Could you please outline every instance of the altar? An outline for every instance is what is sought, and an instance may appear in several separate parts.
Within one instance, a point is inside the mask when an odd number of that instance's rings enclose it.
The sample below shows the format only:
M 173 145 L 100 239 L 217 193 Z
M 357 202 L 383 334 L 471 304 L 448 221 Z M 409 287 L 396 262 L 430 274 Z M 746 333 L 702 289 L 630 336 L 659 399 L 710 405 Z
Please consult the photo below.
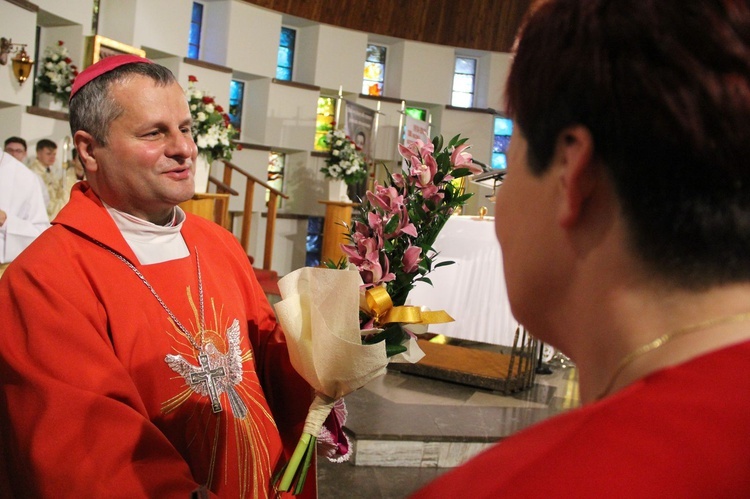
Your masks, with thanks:
M 429 331 L 450 337 L 500 345 L 513 345 L 515 332 L 518 324 L 511 312 L 504 279 L 501 251 L 495 235 L 494 219 L 490 217 L 453 216 L 449 219 L 435 242 L 434 247 L 438 254 L 432 266 L 443 261 L 455 261 L 453 265 L 437 268 L 427 276 L 434 284 L 419 282 L 409 295 L 408 302 L 413 305 L 425 306 L 432 310 L 442 309 L 448 312 L 456 321 L 451 323 L 430 325 Z

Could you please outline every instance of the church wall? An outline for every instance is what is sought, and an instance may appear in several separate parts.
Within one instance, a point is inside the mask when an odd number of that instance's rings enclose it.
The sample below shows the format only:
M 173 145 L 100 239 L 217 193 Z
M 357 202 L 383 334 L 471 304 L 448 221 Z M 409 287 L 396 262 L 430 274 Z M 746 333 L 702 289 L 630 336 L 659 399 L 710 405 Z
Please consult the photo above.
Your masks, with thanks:
M 203 25 L 199 58 L 212 63 L 227 66 L 227 51 L 230 44 L 230 32 L 229 27 L 232 20 L 232 1 L 216 1 L 204 4 Z
M 491 108 L 502 114 L 504 113 L 505 103 L 505 84 L 511 66 L 512 58 L 511 54 L 503 53 L 489 53 L 481 58 L 479 63 L 480 68 L 484 68 L 481 74 L 480 82 L 477 84 L 481 86 L 485 101 L 480 101 L 476 106 L 482 108 Z
M 17 105 L 11 105 L 9 106 L 0 108 L 0 140 L 4 141 L 7 137 L 14 136 L 21 136 L 19 125 L 23 119 L 25 107 Z
M 315 25 L 304 27 L 291 27 L 296 30 L 296 39 L 295 60 L 293 70 L 293 80 L 302 83 L 314 85 L 316 77 L 317 64 L 316 62 L 318 50 L 320 32 Z
M 265 130 L 270 90 L 271 80 L 266 78 L 256 79 L 245 83 L 244 105 L 242 126 L 240 140 L 244 142 L 266 145 L 266 137 Z
M 396 90 L 396 94 L 387 96 L 401 99 L 441 104 L 446 105 L 450 103 L 455 53 L 453 48 L 416 42 L 406 41 L 397 45 L 403 45 L 403 56 L 400 62 L 400 85 Z
M 138 0 L 134 28 L 133 45 L 140 47 L 154 49 L 164 53 L 182 56 L 186 56 L 189 36 L 192 2 L 187 0 Z
M 269 93 L 263 144 L 273 147 L 300 150 L 313 150 L 317 110 L 317 100 L 320 94 L 317 90 L 302 88 L 276 83 L 272 83 L 269 87 Z
M 88 35 L 91 33 L 92 17 L 92 0 L 67 0 L 63 1 L 57 0 L 37 0 L 33 2 L 42 10 L 69 21 L 82 26 L 84 35 Z M 120 1 L 118 0 L 102 0 L 102 4 L 106 1 Z
M 232 0 L 226 3 L 231 4 L 227 33 L 228 39 L 225 62 L 220 63 L 231 67 L 237 71 L 269 78 L 275 77 L 277 60 L 277 48 L 279 43 L 282 15 L 253 6 L 245 2 L 237 0 Z
M 325 25 L 319 25 L 312 28 L 318 30 L 317 49 L 315 56 L 316 65 L 314 79 L 311 84 L 325 88 L 338 90 L 341 85 L 344 91 L 357 93 L 361 92 L 363 71 L 367 45 L 367 34 Z
M 99 25 L 98 34 L 116 41 L 132 46 L 134 45 L 137 0 L 100 0 Z M 89 2 L 89 9 L 91 9 L 91 2 Z

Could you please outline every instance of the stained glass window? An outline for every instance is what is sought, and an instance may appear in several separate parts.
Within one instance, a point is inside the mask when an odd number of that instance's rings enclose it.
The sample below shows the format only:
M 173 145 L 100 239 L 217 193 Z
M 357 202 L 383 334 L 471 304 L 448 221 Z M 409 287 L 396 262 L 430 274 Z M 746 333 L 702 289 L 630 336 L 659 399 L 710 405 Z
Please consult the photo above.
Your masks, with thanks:
M 494 122 L 494 135 L 492 155 L 492 167 L 498 169 L 503 169 L 507 168 L 507 161 L 506 154 L 513 128 L 513 123 L 511 119 L 498 116 L 496 116 Z
M 277 63 L 276 78 L 279 80 L 288 81 L 292 80 L 295 46 L 296 34 L 296 30 L 282 26 L 281 31 L 280 41 L 277 58 Z
M 313 267 L 319 266 L 321 262 L 322 249 L 323 231 L 324 219 L 321 217 L 310 217 L 308 220 L 308 225 L 306 241 L 306 266 Z
M 229 108 L 228 114 L 230 118 L 230 122 L 234 128 L 240 129 L 241 127 L 243 104 L 244 91 L 245 83 L 237 80 L 231 80 L 230 85 Z
M 370 44 L 367 47 L 363 81 L 362 94 L 368 95 L 379 96 L 383 95 L 383 89 L 385 72 L 386 52 L 386 46 Z
M 456 57 L 455 63 L 453 84 L 451 105 L 466 108 L 473 107 L 474 91 L 476 75 L 477 60 L 473 58 L 463 57 Z
M 319 151 L 328 151 L 329 148 L 325 141 L 325 137 L 329 131 L 333 130 L 335 118 L 336 99 L 331 97 L 319 97 L 318 100 L 314 150 Z
M 191 22 L 190 26 L 189 37 L 188 58 L 199 59 L 200 50 L 201 36 L 204 5 L 193 1 L 192 8 Z
M 423 121 L 427 121 L 427 111 L 426 109 L 411 107 L 406 107 L 404 111 L 406 115 L 410 116 L 416 119 Z

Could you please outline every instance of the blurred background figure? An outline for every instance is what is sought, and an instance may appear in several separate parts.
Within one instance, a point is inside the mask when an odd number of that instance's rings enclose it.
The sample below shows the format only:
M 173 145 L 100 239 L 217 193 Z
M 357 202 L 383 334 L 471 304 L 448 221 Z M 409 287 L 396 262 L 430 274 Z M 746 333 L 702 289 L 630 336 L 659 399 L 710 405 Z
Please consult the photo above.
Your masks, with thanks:
M 21 137 L 11 136 L 6 139 L 4 143 L 4 151 L 12 156 L 22 163 L 25 163 L 27 156 L 27 144 L 25 140 Z
M 49 227 L 49 223 L 43 198 L 37 177 L 22 163 L 9 153 L 4 152 L 0 154 L 0 277 L 11 262 L 43 231 Z
M 57 152 L 57 144 L 51 140 L 47 139 L 41 139 L 36 146 L 36 158 L 28 167 L 41 178 L 45 188 L 45 201 L 47 213 L 51 221 L 65 204 L 69 198 L 69 192 L 65 192 L 65 172 L 60 168 L 56 166 Z M 67 190 L 69 191 L 70 185 Z

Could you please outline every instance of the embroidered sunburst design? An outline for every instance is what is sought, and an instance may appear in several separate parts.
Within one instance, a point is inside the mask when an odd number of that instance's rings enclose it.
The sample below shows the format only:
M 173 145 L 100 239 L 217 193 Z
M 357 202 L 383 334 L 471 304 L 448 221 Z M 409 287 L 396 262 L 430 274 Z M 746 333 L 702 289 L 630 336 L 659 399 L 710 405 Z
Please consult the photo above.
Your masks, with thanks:
M 236 473 L 239 481 L 240 497 L 264 497 L 270 480 L 272 460 L 264 440 L 267 422 L 276 427 L 272 417 L 262 403 L 262 389 L 254 378 L 245 375 L 244 364 L 252 359 L 252 351 L 242 352 L 240 323 L 237 319 L 222 319 L 222 312 L 216 310 L 214 300 L 210 299 L 212 316 L 208 324 L 202 324 L 200 311 L 195 305 L 189 286 L 187 289 L 187 297 L 195 317 L 183 331 L 172 321 L 173 331 L 166 332 L 173 338 L 174 352 L 166 355 L 165 362 L 185 383 L 185 389 L 162 404 L 162 413 L 166 414 L 180 410 L 199 410 L 204 432 L 196 435 L 189 445 L 202 446 L 208 442 L 212 448 L 206 485 L 209 489 L 216 479 L 227 481 Z M 227 440 L 233 433 L 235 442 L 237 470 L 217 469 L 217 455 L 223 431 Z M 193 397 L 208 398 L 210 412 L 205 404 L 188 409 L 184 404 Z M 186 337 L 187 331 L 192 331 L 192 337 Z M 229 450 L 222 447 L 222 452 Z

